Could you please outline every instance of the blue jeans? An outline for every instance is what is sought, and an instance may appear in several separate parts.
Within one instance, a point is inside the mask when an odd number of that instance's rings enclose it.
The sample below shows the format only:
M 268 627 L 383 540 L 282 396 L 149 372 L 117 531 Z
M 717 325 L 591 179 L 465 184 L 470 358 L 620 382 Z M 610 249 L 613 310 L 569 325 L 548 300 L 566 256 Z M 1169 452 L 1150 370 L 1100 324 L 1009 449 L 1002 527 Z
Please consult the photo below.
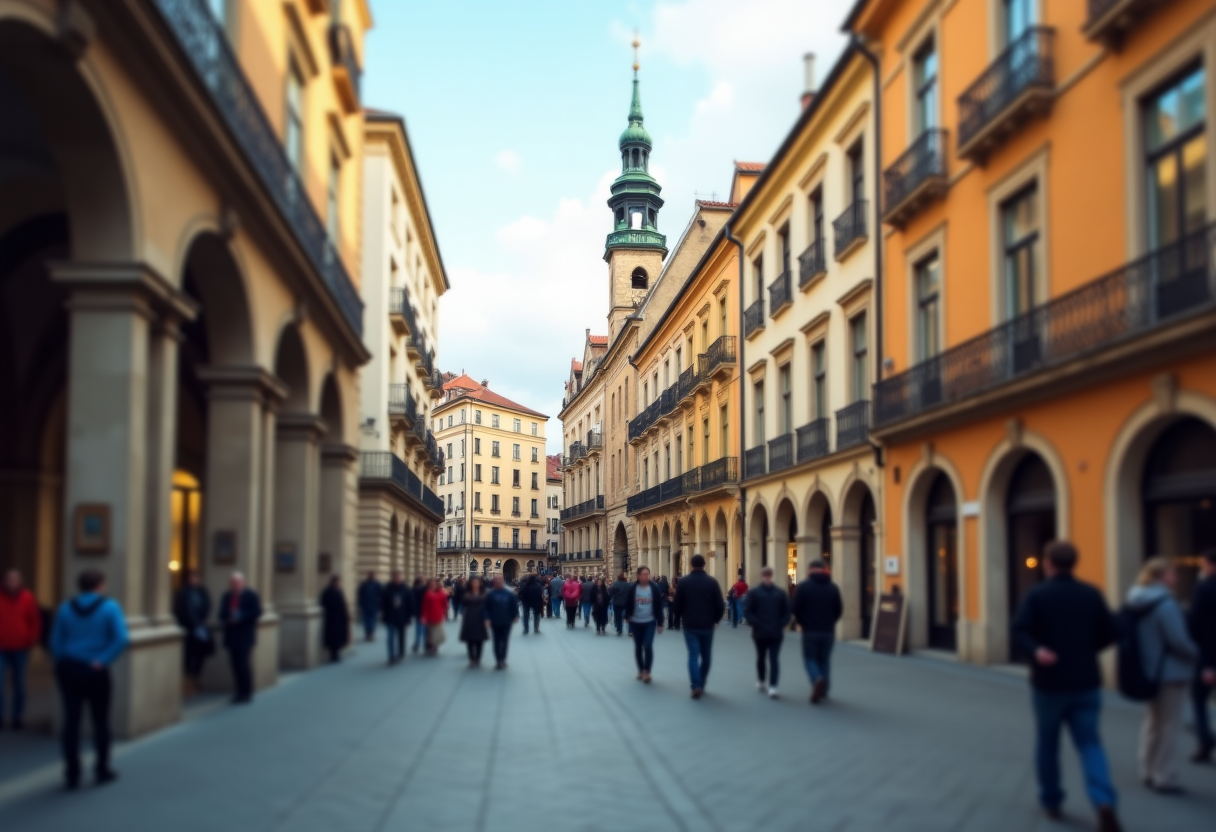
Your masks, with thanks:
M 386 638 L 387 654 L 390 661 L 402 657 L 404 653 L 405 629 L 406 625 L 399 626 L 392 624 L 386 624 Z
M 582 612 L 585 626 L 589 626 L 592 604 L 585 600 L 582 604 Z
M 731 603 L 732 621 L 732 627 L 737 627 L 739 623 L 743 621 L 743 599 L 739 598 L 734 598 Z
M 830 685 L 830 662 L 835 636 L 831 633 L 803 632 L 802 637 L 802 650 L 807 674 L 812 684 L 816 683 L 821 677 L 824 681 L 826 690 Z
M 13 681 L 13 702 L 12 717 L 14 722 L 22 720 L 24 715 L 25 699 L 25 675 L 29 654 L 29 650 L 0 651 L 0 722 L 3 722 L 5 712 L 4 705 L 4 698 L 7 682 L 8 671 L 11 667 Z
M 639 671 L 650 671 L 653 660 L 653 643 L 657 627 L 657 621 L 652 621 L 647 623 L 630 623 L 630 632 L 634 641 L 636 662 Z
M 691 689 L 703 689 L 706 683 L 712 660 L 713 629 L 705 630 L 691 630 L 685 627 L 684 636 L 688 653 L 688 665 Z
M 1067 725 L 1082 764 L 1088 796 L 1095 807 L 1115 806 L 1117 796 L 1111 780 L 1107 759 L 1098 734 L 1098 728 L 1101 705 L 1101 694 L 1097 689 L 1083 692 L 1055 692 L 1031 690 L 1037 727 L 1036 768 L 1039 785 L 1039 801 L 1046 809 L 1058 809 L 1066 796 L 1060 786 L 1059 751 L 1061 729 Z
M 623 607 L 614 607 L 613 611 L 615 628 L 618 635 L 622 633 L 623 629 L 624 609 Z
M 374 610 L 361 611 L 362 624 L 365 631 L 365 636 L 367 640 L 371 640 L 374 636 L 377 623 L 377 612 Z
M 561 610 L 562 600 L 559 593 L 555 597 L 550 597 L 551 613 L 552 617 L 561 617 Z
M 420 619 L 416 619 L 414 627 L 414 650 L 416 651 L 424 647 L 426 642 L 426 628 Z

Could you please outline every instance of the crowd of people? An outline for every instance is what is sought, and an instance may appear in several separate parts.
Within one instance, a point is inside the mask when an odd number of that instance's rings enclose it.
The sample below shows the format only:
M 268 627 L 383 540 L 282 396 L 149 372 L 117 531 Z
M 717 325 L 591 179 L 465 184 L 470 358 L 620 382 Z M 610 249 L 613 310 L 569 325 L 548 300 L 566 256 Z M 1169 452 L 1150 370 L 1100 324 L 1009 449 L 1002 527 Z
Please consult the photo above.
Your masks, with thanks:
M 684 633 L 691 698 L 703 698 L 712 664 L 715 628 L 723 621 L 748 626 L 755 650 L 757 690 L 778 698 L 781 648 L 787 629 L 798 629 L 812 706 L 829 697 L 832 653 L 844 603 L 824 561 L 812 560 L 806 577 L 790 592 L 776 584 L 772 567 L 765 567 L 755 587 L 740 578 L 725 594 L 699 554 L 691 557 L 689 574 L 670 580 L 641 566 L 631 580 L 623 572 L 610 584 L 602 577 L 528 574 L 508 588 L 502 575 L 494 575 L 488 590 L 482 577 L 414 579 L 409 585 L 398 570 L 383 584 L 371 571 L 357 587 L 354 621 L 339 578 L 332 577 L 318 600 L 322 615 L 321 642 L 331 661 L 340 662 L 356 620 L 368 642 L 383 623 L 389 667 L 405 659 L 408 627 L 414 625 L 413 652 L 435 658 L 446 640 L 445 625 L 459 619 L 458 639 L 465 644 L 470 668 L 480 668 L 484 643 L 492 640 L 496 670 L 506 670 L 512 625 L 522 621 L 524 634 L 541 635 L 541 621 L 564 618 L 567 630 L 594 625 L 596 636 L 631 636 L 638 681 L 651 684 L 655 637 L 667 628 Z M 1059 818 L 1064 800 L 1059 768 L 1060 736 L 1066 727 L 1081 759 L 1087 792 L 1104 832 L 1118 830 L 1117 800 L 1099 730 L 1102 678 L 1098 655 L 1117 644 L 1119 688 L 1127 697 L 1146 703 L 1138 762 L 1145 786 L 1164 795 L 1180 794 L 1178 760 L 1187 700 L 1192 703 L 1197 741 L 1193 762 L 1209 763 L 1216 748 L 1207 708 L 1216 684 L 1216 550 L 1201 557 L 1201 577 L 1186 613 L 1176 597 L 1177 573 L 1171 560 L 1156 557 L 1145 563 L 1120 612 L 1113 614 L 1100 590 L 1074 577 L 1079 552 L 1065 540 L 1047 545 L 1042 558 L 1046 579 L 1028 593 L 1012 621 L 1013 640 L 1030 659 L 1030 682 L 1037 739 L 1035 762 L 1040 804 L 1049 817 Z M 120 604 L 105 594 L 105 575 L 91 568 L 78 575 L 76 596 L 62 603 L 49 622 L 16 570 L 9 570 L 0 589 L 0 728 L 23 729 L 26 669 L 31 650 L 42 642 L 52 654 L 63 710 L 61 738 L 66 788 L 76 789 L 81 779 L 80 726 L 86 706 L 93 724 L 96 783 L 109 783 L 118 776 L 110 765 L 110 667 L 127 647 L 129 638 Z M 198 690 L 206 662 L 220 641 L 228 656 L 235 705 L 251 702 L 254 690 L 252 661 L 263 604 L 237 571 L 215 607 L 216 625 L 211 625 L 212 599 L 196 575 L 186 574 L 172 608 L 183 635 L 184 672 L 189 688 Z M 11 684 L 13 705 L 7 710 L 5 696 Z

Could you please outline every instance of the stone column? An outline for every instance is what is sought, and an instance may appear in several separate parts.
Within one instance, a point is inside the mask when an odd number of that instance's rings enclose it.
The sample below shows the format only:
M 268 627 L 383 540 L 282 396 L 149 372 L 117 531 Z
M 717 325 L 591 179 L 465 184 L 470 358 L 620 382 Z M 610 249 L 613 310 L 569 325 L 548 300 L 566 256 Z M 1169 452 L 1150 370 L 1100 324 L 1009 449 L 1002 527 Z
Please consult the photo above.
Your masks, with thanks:
M 320 632 L 319 584 L 317 573 L 317 554 L 320 451 L 319 441 L 325 432 L 325 423 L 312 413 L 283 413 L 278 415 L 274 469 L 275 488 L 272 556 L 274 560 L 274 600 L 280 620 L 279 662 L 282 669 L 308 669 L 319 662 Z
M 805 579 L 811 562 L 821 556 L 820 545 L 818 535 L 797 535 L 794 540 L 796 545 L 798 578 L 799 582 Z
M 175 466 L 178 386 L 178 346 L 182 337 L 177 321 L 166 317 L 153 327 L 150 338 L 148 389 L 147 476 L 146 549 L 144 600 L 146 615 L 155 626 L 173 626 L 175 622 L 171 613 L 172 582 L 168 562 L 172 544 L 173 525 L 171 508 L 173 480 Z M 178 569 L 185 569 L 184 562 Z
M 192 319 L 195 307 L 144 264 L 74 263 L 53 264 L 52 279 L 68 286 L 70 327 L 67 394 L 67 438 L 64 497 L 64 596 L 74 596 L 76 575 L 85 568 L 97 568 L 106 574 L 108 594 L 122 605 L 130 630 L 131 646 L 113 667 L 114 732 L 119 736 L 136 736 L 176 721 L 180 714 L 181 639 L 177 627 L 162 623 L 148 601 L 159 593 L 151 589 L 168 568 L 163 559 L 154 559 L 160 565 L 150 571 L 156 541 L 149 541 L 149 514 L 167 510 L 167 493 L 150 502 L 150 487 L 169 487 L 162 471 L 172 460 L 163 453 L 175 441 L 174 407 L 163 405 L 165 395 L 176 395 L 175 383 L 165 390 L 166 376 L 160 371 L 169 357 L 163 352 L 152 362 L 152 325 L 163 313 Z M 98 527 L 77 536 L 77 514 Z
M 356 553 L 350 546 L 349 541 L 353 517 L 352 494 L 357 487 L 353 480 L 359 455 L 356 448 L 343 444 L 327 444 L 322 447 L 320 483 L 318 555 L 329 555 L 330 571 L 323 578 L 333 575 L 339 576 L 349 600 L 356 587 Z
M 856 527 L 833 526 L 831 532 L 833 541 L 832 550 L 832 577 L 840 589 L 843 603 L 843 614 L 838 627 L 838 637 L 843 640 L 862 638 L 861 599 L 861 573 L 862 565 L 860 528 Z

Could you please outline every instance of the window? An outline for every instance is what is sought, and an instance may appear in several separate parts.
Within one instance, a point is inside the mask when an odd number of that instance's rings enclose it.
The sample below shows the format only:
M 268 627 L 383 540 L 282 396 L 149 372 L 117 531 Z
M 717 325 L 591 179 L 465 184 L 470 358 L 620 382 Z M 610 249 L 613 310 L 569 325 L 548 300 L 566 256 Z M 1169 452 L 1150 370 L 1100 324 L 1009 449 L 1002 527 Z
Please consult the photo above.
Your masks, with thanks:
M 824 205 L 822 188 L 816 188 L 810 197 L 810 215 L 811 219 L 810 238 L 812 243 L 820 242 L 824 236 Z
M 447 470 L 447 482 L 450 483 L 454 481 L 453 476 L 453 467 L 448 465 Z
M 496 458 L 500 457 L 500 441 L 492 441 L 491 456 Z
M 649 460 L 644 458 L 643 461 L 643 489 L 647 489 L 650 487 L 649 482 Z
M 463 482 L 465 479 L 466 471 L 466 467 L 464 463 L 460 463 L 460 476 L 459 481 Z
M 682 371 L 682 348 L 678 346 L 675 350 L 676 377 L 678 378 Z
M 1199 230 L 1206 221 L 1207 209 L 1205 193 L 1208 149 L 1205 128 L 1206 111 L 1205 68 L 1197 65 L 1150 97 L 1143 105 L 1144 145 L 1146 150 L 1148 245 L 1153 250 L 1172 244 L 1185 235 Z
M 517 443 L 512 445 L 512 459 L 517 460 L 521 460 L 521 446 Z
M 538 472 L 532 472 L 531 477 L 531 488 L 536 491 L 539 487 L 538 482 Z
M 475 436 L 474 440 L 474 455 L 480 455 L 481 453 L 480 438 Z
M 337 242 L 339 235 L 339 204 L 341 163 L 337 154 L 331 152 L 327 183 L 326 206 L 326 214 L 327 232 L 331 241 Z
M 812 418 L 817 419 L 827 418 L 828 414 L 828 406 L 826 380 L 825 340 L 821 340 L 812 345 L 811 350 L 812 385 Z
M 447 496 L 446 505 L 447 513 L 452 513 L 453 507 L 453 495 L 449 494 Z
M 478 425 L 482 424 L 482 414 L 480 410 L 474 410 L 474 423 Z
M 493 527 L 491 531 L 492 539 L 492 545 L 494 548 L 498 548 L 499 542 L 499 527 Z M 487 569 L 490 565 L 489 558 L 485 562 L 485 566 Z
M 683 473 L 683 446 L 678 437 L 677 436 L 675 444 L 675 474 L 679 475 Z
M 719 298 L 719 334 L 720 336 L 728 334 L 727 325 L 727 302 L 725 297 Z
M 539 517 L 538 506 L 538 499 L 531 499 L 531 517 Z
M 852 204 L 856 204 L 865 199 L 865 171 L 863 143 L 859 138 L 848 150 L 847 155 L 850 180 L 849 185 Z
M 474 464 L 474 481 L 478 482 L 482 482 L 482 475 L 481 464 Z
M 522 423 L 520 419 L 513 419 L 513 432 L 520 433 L 522 429 Z
M 664 448 L 665 472 L 665 481 L 672 479 L 672 457 L 670 444 L 666 444 Z
M 517 527 L 512 530 L 512 547 L 517 549 L 519 546 L 519 537 L 520 531 Z M 514 514 L 518 515 L 518 510 L 516 510 Z
M 754 383 L 753 387 L 754 411 L 754 424 L 753 428 L 754 442 L 756 446 L 764 444 L 765 440 L 764 409 L 764 381 L 761 380 Z
M 937 126 L 938 60 L 934 40 L 930 37 L 915 54 L 913 60 L 913 81 L 915 98 L 913 112 L 913 128 L 917 135 Z
M 869 390 L 867 315 L 863 312 L 854 317 L 850 322 L 850 329 L 852 349 L 852 367 L 853 397 L 854 401 L 861 401 L 867 398 Z
M 475 491 L 473 495 L 474 502 L 473 507 L 475 511 L 482 511 L 481 498 L 481 492 Z
M 780 434 L 788 434 L 793 432 L 793 411 L 791 383 L 791 370 L 788 363 L 779 368 L 779 378 L 781 402 L 781 417 Z
M 447 425 L 449 428 L 453 426 L 453 417 L 450 413 L 448 416 L 448 420 Z
M 499 513 L 500 511 L 499 495 L 493 494 L 491 496 L 491 513 Z
M 695 449 L 694 428 L 690 425 L 687 429 L 687 457 L 689 468 L 695 467 Z
M 446 454 L 448 458 L 453 458 L 453 447 L 452 443 L 447 443 L 446 448 Z
M 936 251 L 915 265 L 914 270 L 915 289 L 917 300 L 917 360 L 925 360 L 937 355 L 941 348 L 940 325 L 940 255 Z
M 781 265 L 782 274 L 790 272 L 790 263 L 791 259 L 789 226 L 786 224 L 778 231 L 778 240 L 782 258 Z
M 520 512 L 520 497 L 512 497 L 512 514 L 515 516 L 519 516 Z
M 466 440 L 461 438 L 460 445 L 460 456 L 461 458 L 465 457 L 466 453 Z M 462 410 L 462 422 L 464 414 Z
M 753 263 L 753 270 L 756 289 L 756 299 L 759 300 L 763 298 L 765 286 L 764 283 L 763 255 L 756 257 Z
M 669 369 L 670 371 L 670 361 L 665 360 L 663 364 L 663 381 L 664 389 L 668 388 L 671 383 Z
M 721 405 L 719 409 L 720 429 L 720 435 L 719 458 L 727 456 L 729 452 L 729 411 L 727 405 Z M 708 419 L 705 424 L 707 429 L 706 444 L 708 448 Z
M 531 422 L 531 435 L 538 436 L 538 422 Z
M 293 56 L 288 62 L 286 104 L 285 149 L 293 172 L 298 175 L 301 171 L 303 160 L 303 115 L 304 85 L 303 76 Z M 290 193 L 295 194 L 296 181 L 293 177 L 288 182 Z
M 1031 27 L 1036 24 L 1036 0 L 1004 0 L 1003 19 L 1003 33 L 1006 45 L 1015 41 Z
M 481 532 L 481 526 L 478 524 L 473 526 L 474 533 L 473 540 L 474 545 L 480 544 Z
M 709 322 L 708 317 L 701 321 L 701 349 L 702 353 L 707 352 L 710 341 L 709 340 Z
M 538 463 L 539 459 L 539 450 L 536 446 L 531 449 L 531 462 Z
M 499 484 L 500 480 L 500 468 L 497 466 L 492 466 L 491 471 L 491 484 Z
M 1039 299 L 1035 295 L 1035 284 L 1039 244 L 1038 193 L 1037 184 L 1032 184 L 1001 205 L 1001 220 L 1002 224 L 1005 318 L 1011 319 L 1031 309 Z
M 639 267 L 634 269 L 631 275 L 631 289 L 637 289 L 644 290 L 648 288 L 648 276 L 646 272 L 643 268 Z
M 491 414 L 492 424 L 492 428 L 500 428 L 500 418 L 498 414 Z
M 707 417 L 703 419 L 702 428 L 702 464 L 707 464 L 710 460 L 710 419 Z
M 537 548 L 537 530 L 534 529 L 530 531 L 530 547 L 533 549 Z M 537 516 L 535 511 L 533 511 L 533 516 Z
M 512 486 L 516 488 L 520 487 L 520 469 L 513 469 L 513 477 Z

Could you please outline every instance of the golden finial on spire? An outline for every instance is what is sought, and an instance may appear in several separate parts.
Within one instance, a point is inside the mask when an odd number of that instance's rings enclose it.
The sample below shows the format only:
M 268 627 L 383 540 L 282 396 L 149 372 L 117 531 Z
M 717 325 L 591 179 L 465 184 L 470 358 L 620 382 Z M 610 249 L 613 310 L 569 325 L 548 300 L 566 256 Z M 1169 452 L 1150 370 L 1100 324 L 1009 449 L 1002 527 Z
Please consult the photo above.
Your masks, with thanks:
M 635 35 L 632 42 L 632 46 L 634 51 L 634 55 L 633 70 L 636 74 L 639 69 L 638 51 L 640 46 L 640 40 L 637 32 L 635 29 Z

